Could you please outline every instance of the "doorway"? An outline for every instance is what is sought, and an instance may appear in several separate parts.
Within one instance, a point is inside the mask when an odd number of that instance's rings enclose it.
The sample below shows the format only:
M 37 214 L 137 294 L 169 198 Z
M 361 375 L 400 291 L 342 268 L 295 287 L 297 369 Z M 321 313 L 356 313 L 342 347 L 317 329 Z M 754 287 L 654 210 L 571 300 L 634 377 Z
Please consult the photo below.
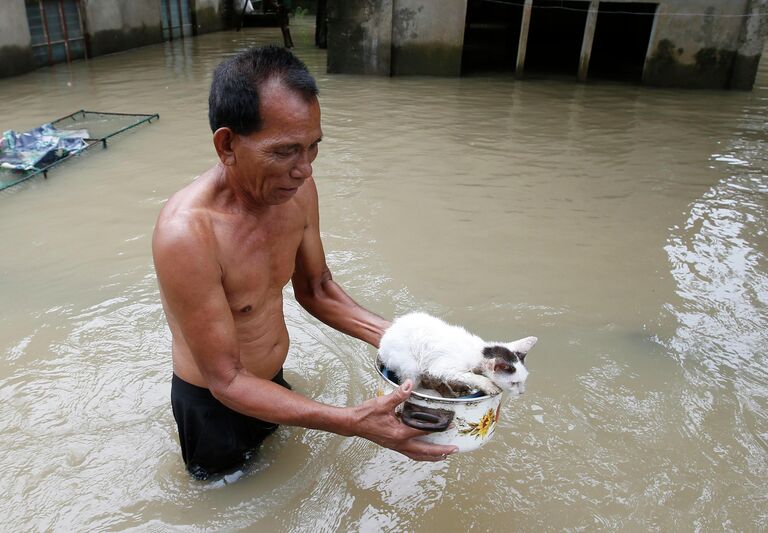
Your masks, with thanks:
M 589 66 L 588 77 L 637 82 L 641 82 L 655 15 L 658 4 L 652 3 L 634 3 L 600 2 Z
M 588 1 L 548 0 L 533 0 L 525 62 L 525 72 L 576 76 L 578 72 L 581 49 L 589 5 Z
M 486 72 L 514 72 L 517 58 L 523 9 L 521 4 L 511 2 L 507 3 L 494 0 L 469 0 L 467 8 L 462 58 L 462 75 Z

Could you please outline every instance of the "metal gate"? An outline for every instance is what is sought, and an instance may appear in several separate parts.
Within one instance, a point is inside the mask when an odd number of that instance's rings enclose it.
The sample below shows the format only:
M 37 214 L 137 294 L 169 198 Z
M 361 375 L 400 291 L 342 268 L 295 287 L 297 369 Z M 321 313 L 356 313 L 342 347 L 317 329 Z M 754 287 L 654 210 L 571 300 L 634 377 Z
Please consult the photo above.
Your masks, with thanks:
M 191 14 L 189 4 L 189 0 L 162 0 L 161 5 L 161 18 L 163 38 L 164 41 L 169 41 L 192 35 Z
M 27 17 L 31 36 L 31 45 L 37 66 L 49 65 L 86 57 L 82 19 L 79 0 L 26 0 Z

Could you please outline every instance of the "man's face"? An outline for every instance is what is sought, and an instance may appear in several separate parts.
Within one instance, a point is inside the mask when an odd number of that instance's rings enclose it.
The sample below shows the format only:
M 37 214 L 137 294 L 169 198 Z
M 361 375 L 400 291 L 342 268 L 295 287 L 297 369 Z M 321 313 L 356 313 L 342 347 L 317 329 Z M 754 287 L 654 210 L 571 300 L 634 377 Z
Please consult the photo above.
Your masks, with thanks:
M 274 81 L 265 84 L 260 91 L 260 112 L 262 119 L 262 130 L 248 135 L 235 135 L 233 146 L 236 161 L 234 168 L 241 188 L 256 204 L 275 205 L 284 203 L 292 198 L 306 179 L 312 175 L 312 163 L 318 154 L 318 145 L 322 136 L 319 104 L 316 97 L 307 102 L 303 96 L 283 87 L 281 83 Z

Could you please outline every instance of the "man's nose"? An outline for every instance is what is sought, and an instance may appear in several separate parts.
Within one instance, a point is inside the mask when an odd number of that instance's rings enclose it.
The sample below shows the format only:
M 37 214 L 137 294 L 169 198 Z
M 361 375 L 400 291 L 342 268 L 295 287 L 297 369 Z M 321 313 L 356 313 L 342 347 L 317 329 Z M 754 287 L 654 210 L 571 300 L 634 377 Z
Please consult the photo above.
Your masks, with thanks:
M 304 152 L 300 157 L 296 164 L 290 173 L 291 177 L 298 179 L 306 179 L 312 175 L 312 170 L 311 161 L 307 152 Z

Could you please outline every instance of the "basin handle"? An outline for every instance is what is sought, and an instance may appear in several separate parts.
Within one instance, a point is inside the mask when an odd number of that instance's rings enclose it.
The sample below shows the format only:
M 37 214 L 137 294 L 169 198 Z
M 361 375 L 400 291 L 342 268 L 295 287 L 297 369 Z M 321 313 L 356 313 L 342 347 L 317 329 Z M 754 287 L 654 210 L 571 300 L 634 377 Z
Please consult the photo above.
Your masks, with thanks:
M 426 407 L 406 401 L 403 406 L 401 416 L 402 422 L 413 428 L 426 431 L 435 432 L 445 431 L 453 420 L 454 412 L 448 410 Z

